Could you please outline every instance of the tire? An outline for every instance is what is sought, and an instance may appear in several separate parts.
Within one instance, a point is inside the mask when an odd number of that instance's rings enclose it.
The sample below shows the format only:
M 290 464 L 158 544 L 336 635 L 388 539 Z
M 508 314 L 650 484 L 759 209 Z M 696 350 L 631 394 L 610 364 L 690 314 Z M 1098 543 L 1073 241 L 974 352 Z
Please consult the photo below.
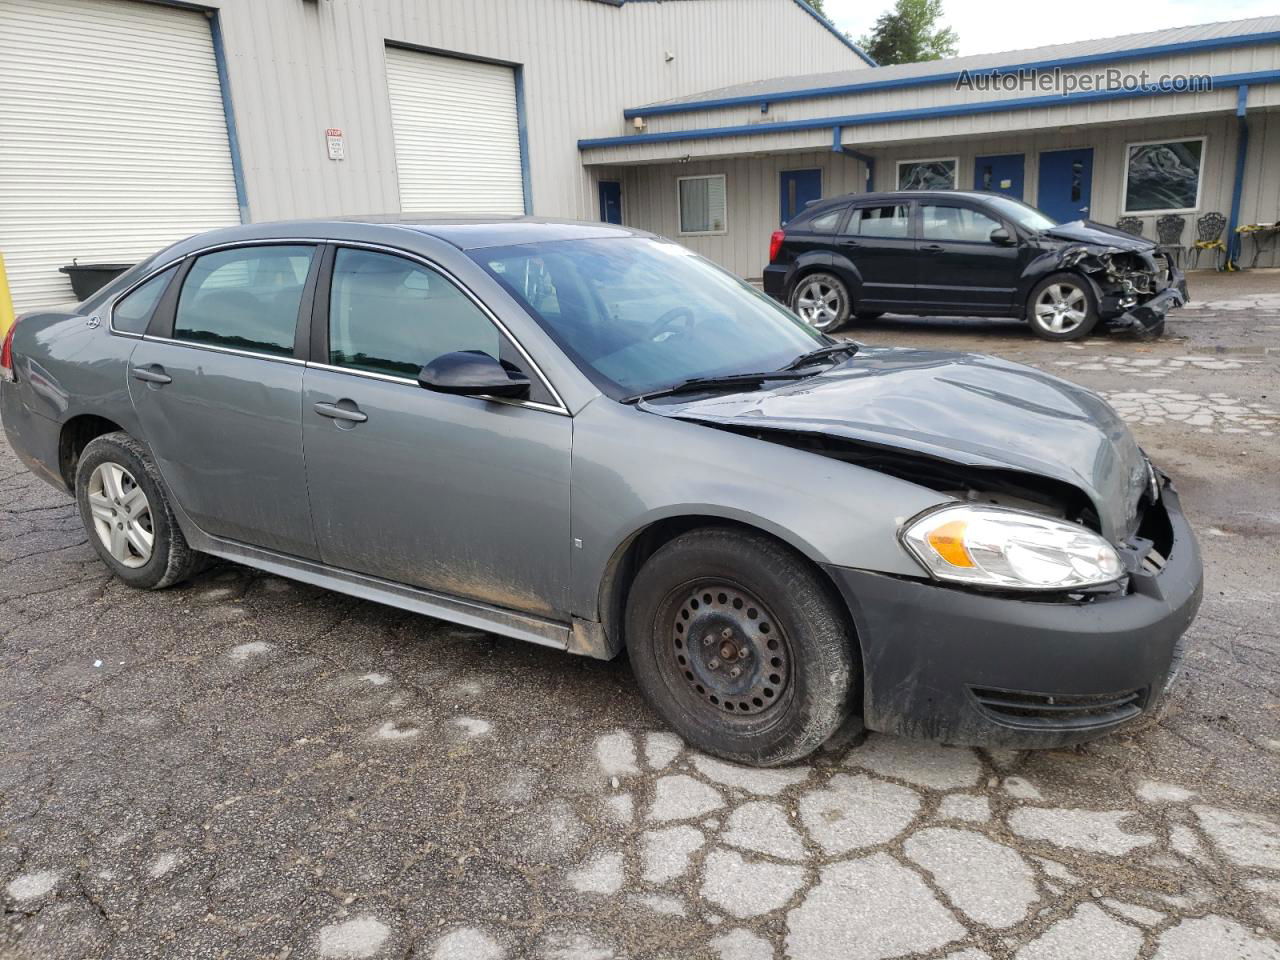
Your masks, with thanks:
M 1088 337 L 1098 322 L 1098 305 L 1092 285 L 1076 273 L 1060 272 L 1049 275 L 1036 284 L 1028 298 L 1026 317 L 1032 331 L 1040 338 L 1052 341 L 1068 341 Z
M 187 578 L 204 566 L 205 556 L 191 549 L 175 519 L 157 470 L 145 446 L 124 432 L 116 432 L 97 437 L 86 446 L 77 465 L 75 492 L 80 514 L 91 543 L 103 561 L 120 580 L 139 589 L 163 589 Z M 149 554 L 141 546 L 149 532 L 151 541 Z M 113 538 L 110 524 L 116 524 Z
M 830 273 L 818 272 L 805 275 L 797 282 L 790 299 L 790 308 L 818 331 L 828 333 L 836 330 L 848 322 L 851 313 L 852 303 L 846 284 L 838 277 Z
M 872 320 L 877 319 L 884 315 L 885 311 L 863 310 L 854 310 L 854 317 L 859 320 Z
M 698 749 L 731 761 L 758 766 L 776 766 L 800 760 L 821 746 L 844 722 L 853 708 L 860 673 L 852 633 L 841 605 L 810 564 L 785 546 L 755 533 L 724 527 L 707 527 L 684 533 L 657 550 L 640 569 L 627 598 L 626 627 L 628 654 L 641 689 L 650 703 L 683 739 Z

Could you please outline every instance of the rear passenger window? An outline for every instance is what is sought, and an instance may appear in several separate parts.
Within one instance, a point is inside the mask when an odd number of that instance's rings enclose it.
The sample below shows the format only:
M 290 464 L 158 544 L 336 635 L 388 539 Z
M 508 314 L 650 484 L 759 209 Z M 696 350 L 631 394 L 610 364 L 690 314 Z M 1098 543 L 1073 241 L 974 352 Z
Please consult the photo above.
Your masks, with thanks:
M 846 208 L 838 208 L 813 218 L 806 226 L 810 231 L 821 233 L 831 233 L 835 231 Z
M 882 206 L 858 208 L 851 218 L 845 232 L 867 237 L 896 238 L 909 238 L 909 204 L 891 204 Z
M 118 332 L 141 334 L 145 333 L 157 304 L 173 275 L 176 268 L 172 266 L 143 283 L 115 304 L 112 312 L 111 325 Z
M 198 258 L 184 281 L 176 313 L 173 337 L 183 340 L 276 355 L 292 356 L 300 302 L 314 250 L 310 245 L 250 246 L 208 254 Z
M 443 354 L 458 351 L 481 351 L 501 361 L 500 331 L 472 300 L 437 271 L 397 256 L 341 247 L 336 253 L 331 290 L 329 316 L 330 364 L 415 379 L 421 368 Z

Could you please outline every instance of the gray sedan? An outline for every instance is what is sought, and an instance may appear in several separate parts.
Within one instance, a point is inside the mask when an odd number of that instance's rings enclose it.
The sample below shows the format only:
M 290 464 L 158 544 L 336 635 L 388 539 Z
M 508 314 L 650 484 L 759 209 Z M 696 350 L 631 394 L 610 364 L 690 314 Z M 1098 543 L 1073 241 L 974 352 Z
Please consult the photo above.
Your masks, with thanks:
M 774 766 L 806 756 L 847 722 L 955 743 L 1052 747 L 1098 735 L 1155 709 L 1175 672 L 1179 643 L 1201 599 L 1201 558 L 1172 486 L 1099 396 L 1033 369 L 984 356 L 862 346 L 825 337 L 752 288 L 672 242 L 623 228 L 544 220 L 403 220 L 261 224 L 200 235 L 167 249 L 72 310 L 26 314 L 9 334 L 0 357 L 3 421 L 12 446 L 35 473 L 76 497 L 91 543 L 114 574 L 138 588 L 167 588 L 215 557 L 485 630 L 599 658 L 627 652 L 639 685 L 658 712 L 693 746 L 735 761 Z

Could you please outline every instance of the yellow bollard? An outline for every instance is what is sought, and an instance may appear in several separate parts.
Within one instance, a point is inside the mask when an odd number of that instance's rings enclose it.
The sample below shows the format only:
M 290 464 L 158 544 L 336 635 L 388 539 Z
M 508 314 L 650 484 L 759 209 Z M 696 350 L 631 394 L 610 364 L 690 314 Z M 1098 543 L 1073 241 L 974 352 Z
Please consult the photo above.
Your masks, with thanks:
M 7 334 L 9 329 L 15 321 L 15 314 L 5 269 L 3 254 L 0 254 L 0 340 Z

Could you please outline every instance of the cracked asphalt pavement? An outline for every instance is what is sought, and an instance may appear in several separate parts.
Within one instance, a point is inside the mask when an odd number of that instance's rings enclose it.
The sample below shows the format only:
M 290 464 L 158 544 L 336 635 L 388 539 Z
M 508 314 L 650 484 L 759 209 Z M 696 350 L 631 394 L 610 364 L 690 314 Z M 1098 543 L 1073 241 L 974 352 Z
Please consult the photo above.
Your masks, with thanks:
M 923 344 L 1000 354 L 1100 389 L 1132 423 L 1141 444 L 1175 478 L 1204 549 L 1208 586 L 1183 673 L 1164 715 L 1141 729 L 1064 751 L 1021 752 L 954 749 L 880 736 L 829 745 L 808 764 L 767 772 L 734 767 L 688 750 L 641 701 L 625 661 L 597 663 L 354 600 L 226 564 L 177 589 L 144 594 L 111 579 L 88 545 L 73 505 L 0 450 L 0 958 L 321 958 L 857 960 L 888 957 L 1041 960 L 1280 960 L 1280 295 L 1280 271 L 1240 275 L 1192 274 L 1193 303 L 1170 320 L 1167 338 L 1151 344 L 1100 336 L 1077 345 L 1039 343 L 1015 323 L 884 318 L 848 332 L 869 342 Z

